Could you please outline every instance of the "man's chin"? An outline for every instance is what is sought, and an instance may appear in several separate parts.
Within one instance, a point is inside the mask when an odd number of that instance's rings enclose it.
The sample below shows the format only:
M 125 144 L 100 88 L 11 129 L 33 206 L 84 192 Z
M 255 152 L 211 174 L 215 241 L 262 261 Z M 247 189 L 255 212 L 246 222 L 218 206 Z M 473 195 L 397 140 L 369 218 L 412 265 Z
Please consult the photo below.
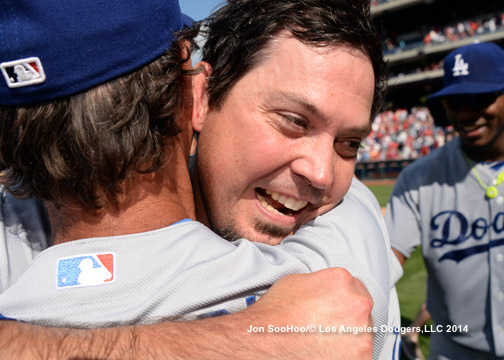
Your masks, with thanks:
M 465 149 L 470 152 L 482 152 L 486 151 L 491 148 L 494 142 L 493 139 L 482 139 L 478 138 L 478 139 L 462 137 L 462 142 Z
M 229 241 L 234 241 L 243 238 L 256 242 L 272 245 L 277 245 L 286 237 L 290 235 L 294 232 L 294 229 L 290 227 L 277 226 L 277 225 L 265 222 L 257 222 L 253 229 L 240 229 L 234 225 L 227 225 L 214 230 L 220 236 Z
M 213 230 L 213 231 L 226 240 L 231 242 L 243 238 L 236 230 L 234 226 L 230 225 L 214 229 Z
M 259 242 L 271 245 L 277 245 L 286 237 L 290 235 L 294 232 L 294 228 L 290 227 L 278 226 L 274 224 L 265 222 L 258 222 L 255 226 L 254 234 L 250 235 L 255 239 L 249 239 L 255 242 Z

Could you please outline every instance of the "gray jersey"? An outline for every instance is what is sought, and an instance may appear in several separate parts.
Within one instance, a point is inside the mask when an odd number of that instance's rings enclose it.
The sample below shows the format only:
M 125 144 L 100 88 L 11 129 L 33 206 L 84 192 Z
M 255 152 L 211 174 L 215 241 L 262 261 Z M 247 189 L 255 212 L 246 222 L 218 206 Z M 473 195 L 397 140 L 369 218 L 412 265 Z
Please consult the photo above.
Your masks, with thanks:
M 311 272 L 333 266 L 344 267 L 364 283 L 374 299 L 373 317 L 374 325 L 378 330 L 375 336 L 375 358 L 390 359 L 398 337 L 396 333 L 383 331 L 383 327 L 399 326 L 400 317 L 394 285 L 401 274 L 400 267 L 390 251 L 385 225 L 374 197 L 360 182 L 355 181 L 343 204 L 302 227 L 298 232 L 275 247 L 242 240 L 232 243 L 224 241 L 200 223 L 189 221 L 178 223 L 166 228 L 144 233 L 114 237 L 84 239 L 53 246 L 37 255 L 32 263 L 30 257 L 16 264 L 22 275 L 8 280 L 2 287 L 4 291 L 0 296 L 0 313 L 7 317 L 45 325 L 90 327 L 152 322 L 168 319 L 188 320 L 236 312 L 255 302 L 273 283 L 287 274 Z M 4 213 L 5 232 L 9 234 L 9 215 Z M 13 252 L 24 252 L 32 243 L 24 241 L 24 249 Z M 2 208 L 7 207 L 12 198 L 7 195 Z M 13 256 L 9 247 L 8 258 Z
M 417 245 L 422 245 L 422 252 L 428 273 L 427 306 L 443 338 L 454 344 L 446 344 L 446 348 L 458 344 L 459 349 L 470 348 L 504 357 L 504 183 L 498 187 L 499 195 L 492 199 L 486 199 L 484 190 L 479 184 L 462 153 L 460 139 L 456 138 L 440 149 L 408 166 L 398 178 L 386 212 L 386 221 L 393 247 L 408 257 Z M 483 183 L 491 185 L 496 176 L 495 172 L 481 164 L 476 164 L 476 169 Z
M 31 263 L 34 257 L 49 246 L 47 233 L 50 229 L 44 206 L 39 202 L 35 200 L 19 200 L 14 198 L 8 194 L 1 187 L 0 198 L 1 203 L 0 215 L 0 294 L 4 291 L 20 277 Z

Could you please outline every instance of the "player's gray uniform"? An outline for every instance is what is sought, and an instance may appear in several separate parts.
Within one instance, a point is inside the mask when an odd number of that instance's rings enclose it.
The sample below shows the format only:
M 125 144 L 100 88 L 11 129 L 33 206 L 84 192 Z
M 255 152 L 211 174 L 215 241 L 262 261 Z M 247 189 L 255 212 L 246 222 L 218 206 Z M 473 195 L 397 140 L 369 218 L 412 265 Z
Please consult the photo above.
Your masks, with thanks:
M 498 187 L 499 195 L 491 200 L 485 199 L 485 192 L 478 183 L 462 153 L 460 138 L 456 138 L 439 149 L 409 166 L 398 177 L 386 214 L 386 221 L 393 247 L 408 257 L 417 245 L 421 245 L 428 273 L 427 306 L 436 325 L 442 325 L 442 333 L 431 333 L 431 355 L 435 359 L 439 351 L 450 359 L 487 359 L 483 353 L 473 357 L 467 353 L 467 347 L 504 357 L 504 183 Z M 482 181 L 490 185 L 497 174 L 483 165 L 477 163 L 476 168 Z M 448 332 L 453 325 L 462 325 L 462 332 Z M 466 324 L 468 332 L 463 331 Z
M 378 204 L 367 188 L 356 180 L 341 206 L 307 224 L 295 234 L 274 247 L 242 240 L 232 243 L 223 240 L 201 224 L 193 221 L 179 223 L 163 229 L 139 234 L 103 238 L 85 239 L 52 246 L 38 255 L 32 264 L 28 245 L 40 242 L 35 231 L 35 240 L 31 239 L 32 232 L 20 234 L 19 229 L 32 219 L 23 218 L 25 212 L 20 204 L 27 204 L 4 194 L 2 208 L 4 212 L 4 244 L 8 257 L 2 263 L 2 274 L 7 269 L 18 269 L 6 273 L 14 275 L 1 278 L 0 313 L 8 317 L 46 325 L 69 325 L 83 327 L 109 326 L 127 323 L 144 323 L 169 318 L 193 319 L 239 311 L 254 302 L 272 284 L 286 274 L 311 272 L 332 266 L 344 267 L 364 283 L 374 299 L 373 318 L 375 327 L 399 325 L 400 317 L 394 284 L 402 272 L 398 263 L 389 250 L 390 246 Z M 79 286 L 69 287 L 59 286 L 59 272 L 58 261 L 71 257 L 99 253 L 113 253 L 116 263 L 113 282 L 87 287 Z M 380 358 L 389 359 L 397 348 L 397 334 L 378 331 L 375 335 L 375 359 L 383 346 Z M 15 254 L 25 254 L 21 261 L 13 261 Z M 25 238 L 24 242 L 18 241 L 20 236 Z

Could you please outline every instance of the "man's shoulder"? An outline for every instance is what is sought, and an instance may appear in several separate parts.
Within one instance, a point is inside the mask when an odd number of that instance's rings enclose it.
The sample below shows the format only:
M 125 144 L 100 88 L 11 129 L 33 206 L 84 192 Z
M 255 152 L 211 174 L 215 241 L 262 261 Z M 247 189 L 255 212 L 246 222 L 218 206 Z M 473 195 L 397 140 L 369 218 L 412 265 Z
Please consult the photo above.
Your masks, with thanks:
M 410 186 L 417 187 L 447 178 L 451 178 L 457 175 L 456 169 L 460 169 L 461 165 L 464 161 L 459 138 L 456 138 L 447 143 L 442 147 L 437 149 L 425 156 L 416 160 L 412 163 L 402 170 L 396 182 L 396 185 L 406 183 Z
M 32 198 L 24 200 L 16 198 L 12 195 L 2 186 L 0 188 L 0 227 L 4 228 L 5 237 L 20 238 L 36 249 L 41 250 L 49 245 L 45 242 L 50 238 L 50 227 L 47 212 L 43 203 L 37 200 Z
M 371 206 L 379 208 L 379 204 L 377 198 L 369 188 L 362 182 L 358 178 L 353 178 L 351 186 L 346 196 L 347 197 L 355 197 L 357 202 L 367 206 L 371 205 Z
M 381 220 L 381 211 L 380 206 L 376 197 L 366 185 L 356 178 L 354 178 L 348 191 L 345 195 L 342 202 L 333 209 L 327 213 L 327 216 L 337 217 L 339 223 L 345 222 L 345 220 L 358 213 L 358 219 L 353 219 L 360 221 L 368 221 L 372 219 Z
M 443 162 L 450 161 L 454 155 L 460 152 L 460 146 L 459 139 L 455 138 L 447 143 L 443 146 L 434 150 L 427 155 L 416 160 L 410 165 L 406 167 L 404 171 L 417 171 L 421 170 L 422 171 L 426 169 L 431 169 L 436 162 Z

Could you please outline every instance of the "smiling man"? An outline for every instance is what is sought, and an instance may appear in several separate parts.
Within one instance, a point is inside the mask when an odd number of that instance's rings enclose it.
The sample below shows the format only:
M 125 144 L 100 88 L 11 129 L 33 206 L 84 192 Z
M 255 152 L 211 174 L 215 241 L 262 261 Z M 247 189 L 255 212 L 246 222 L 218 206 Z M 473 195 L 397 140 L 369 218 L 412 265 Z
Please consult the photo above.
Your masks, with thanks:
M 322 243 L 335 245 L 328 253 L 344 251 L 350 260 L 343 265 L 365 283 L 372 292 L 376 311 L 383 303 L 373 284 L 383 283 L 384 275 L 390 272 L 389 289 L 385 286 L 380 290 L 389 295 L 390 305 L 388 319 L 391 325 L 400 322 L 394 285 L 402 272 L 396 269 L 394 259 L 389 260 L 376 236 L 380 231 L 366 232 L 364 224 L 380 223 L 380 215 L 371 221 L 362 217 L 373 205 L 368 202 L 370 194 L 357 180 L 352 181 L 357 152 L 361 141 L 368 133 L 383 96 L 385 74 L 382 55 L 377 40 L 370 37 L 371 32 L 355 28 L 355 20 L 364 5 L 356 2 L 351 5 L 335 3 L 331 6 L 315 2 L 310 4 L 293 1 L 272 2 L 264 1 L 231 1 L 208 19 L 205 33 L 207 41 L 203 49 L 203 72 L 194 77 L 193 129 L 200 132 L 198 150 L 198 171 L 200 179 L 193 177 L 198 219 L 204 219 L 198 211 L 205 208 L 206 223 L 221 235 L 231 240 L 244 237 L 275 245 L 304 222 L 343 201 L 337 208 L 316 219 L 309 237 L 323 235 Z M 395 333 L 379 332 L 375 335 L 376 351 L 383 338 L 387 338 L 386 350 L 379 354 L 385 358 L 393 356 Z M 331 254 L 327 265 L 336 264 Z M 382 268 L 387 262 L 389 271 Z M 252 14 L 246 18 L 239 14 Z M 289 243 L 288 237 L 281 246 Z
M 195 105 L 198 109 L 198 118 L 193 120 L 193 128 L 200 131 L 198 165 L 203 180 L 200 184 L 210 223 L 220 234 L 231 239 L 249 235 L 266 243 L 277 243 L 305 220 L 319 213 L 323 202 L 338 203 L 350 186 L 359 145 L 370 129 L 370 123 L 382 99 L 384 82 L 380 51 L 372 45 L 367 31 L 358 32 L 345 19 L 364 5 L 357 2 L 347 10 L 339 11 L 339 4 L 309 15 L 304 4 L 284 3 L 274 4 L 231 1 L 226 7 L 214 14 L 209 20 L 207 39 L 203 52 L 203 60 L 211 65 L 207 95 L 201 90 L 205 85 L 203 81 L 196 82 L 196 92 L 202 100 L 196 98 Z M 253 20 L 233 15 L 234 10 L 240 13 L 259 13 Z M 332 28 L 335 20 L 340 22 L 341 32 Z
M 449 119 L 459 135 L 440 149 L 408 166 L 398 178 L 385 214 L 392 244 L 402 264 L 416 246 L 420 244 L 428 273 L 427 308 L 437 326 L 435 332 L 431 334 L 429 359 L 504 359 L 504 268 L 503 264 L 504 254 L 503 223 L 504 211 L 504 52 L 497 44 L 481 43 L 462 47 L 451 52 L 444 60 L 444 88 L 433 95 L 432 99 L 442 101 Z
M 193 127 L 201 133 L 199 140 L 198 167 L 202 175 L 201 188 L 212 228 L 230 240 L 246 237 L 269 243 L 278 241 L 291 233 L 302 220 L 314 217 L 325 202 L 338 203 L 351 185 L 358 148 L 362 140 L 370 131 L 370 112 L 373 98 L 374 78 L 372 65 L 365 54 L 349 46 L 327 47 L 308 47 L 287 31 L 282 31 L 266 49 L 260 66 L 253 68 L 238 80 L 222 104 L 210 106 L 203 100 L 195 103 L 201 117 L 193 121 Z M 204 93 L 199 88 L 196 93 Z

